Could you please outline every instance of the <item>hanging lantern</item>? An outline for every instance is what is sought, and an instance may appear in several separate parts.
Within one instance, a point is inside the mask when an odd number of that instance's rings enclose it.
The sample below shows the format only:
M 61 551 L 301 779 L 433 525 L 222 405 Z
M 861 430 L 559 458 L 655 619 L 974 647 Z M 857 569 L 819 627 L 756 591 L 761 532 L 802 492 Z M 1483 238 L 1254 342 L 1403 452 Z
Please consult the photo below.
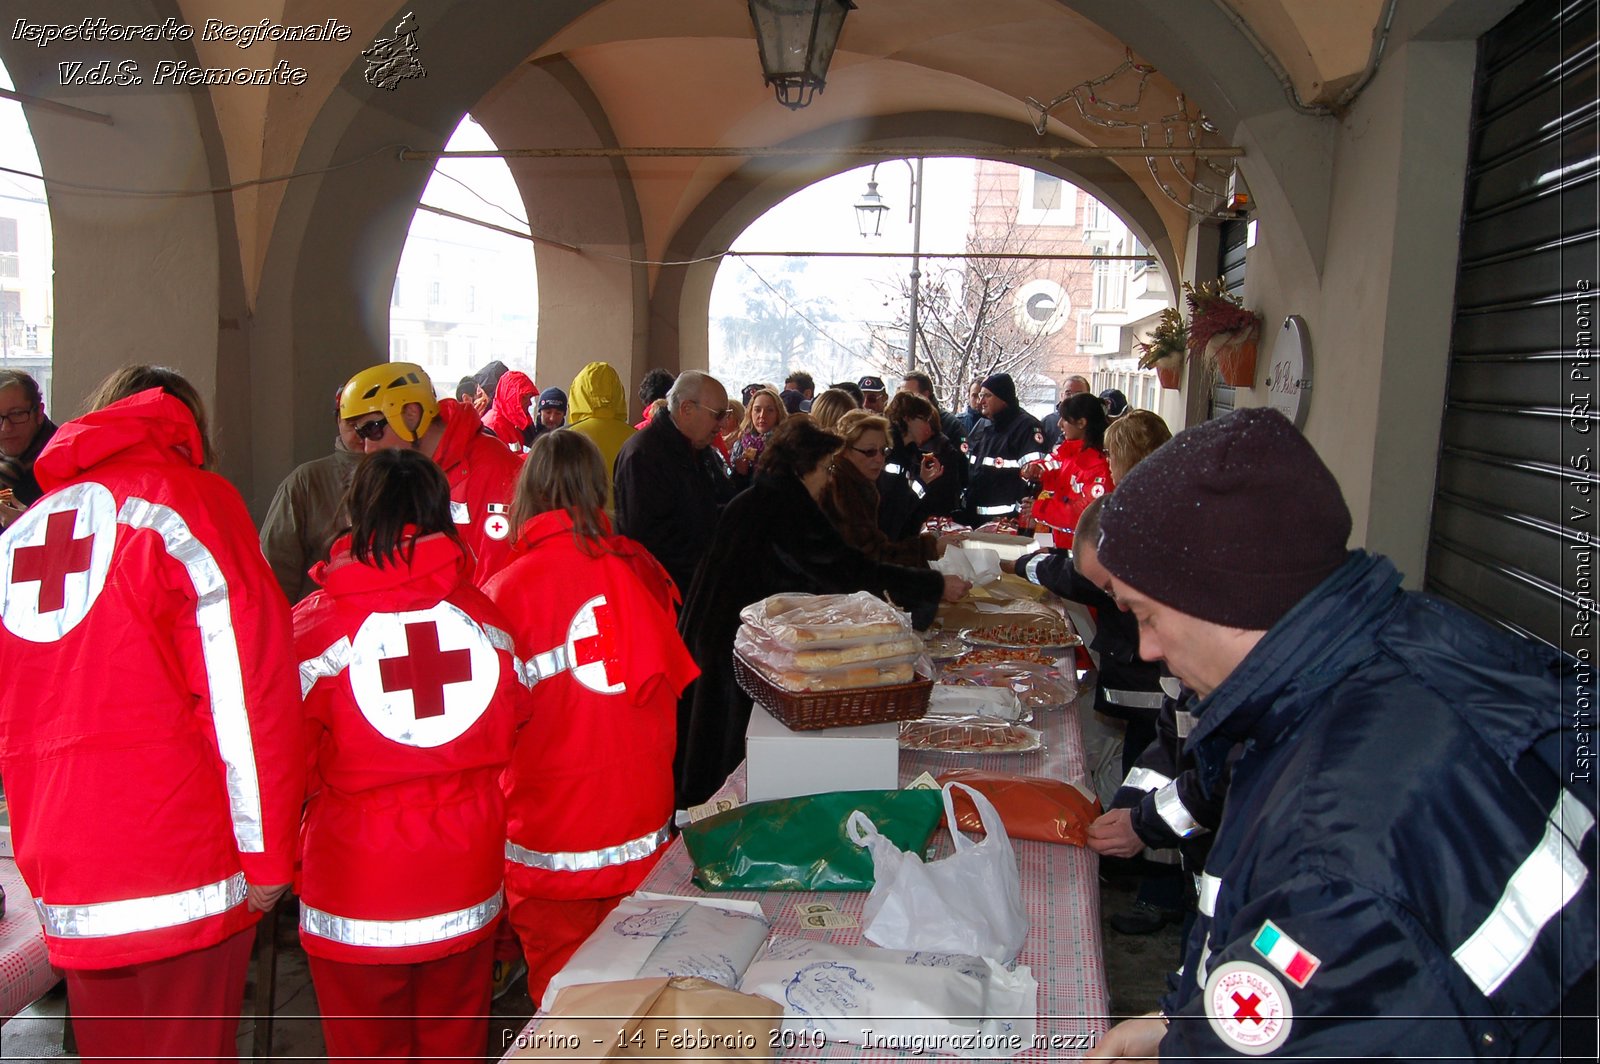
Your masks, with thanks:
M 765 81 L 773 87 L 777 100 L 791 110 L 808 106 L 814 95 L 824 88 L 827 73 L 847 12 L 857 6 L 850 0 L 748 0 L 748 6 L 755 29 Z

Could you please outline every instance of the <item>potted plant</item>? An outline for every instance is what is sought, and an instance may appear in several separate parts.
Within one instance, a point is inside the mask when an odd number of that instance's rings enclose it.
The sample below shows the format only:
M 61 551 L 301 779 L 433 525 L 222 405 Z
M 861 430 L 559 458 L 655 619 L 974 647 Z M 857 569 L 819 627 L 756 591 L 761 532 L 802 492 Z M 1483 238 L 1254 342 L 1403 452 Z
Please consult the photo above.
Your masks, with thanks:
M 1188 328 L 1178 308 L 1166 308 L 1161 311 L 1157 324 L 1148 341 L 1136 343 L 1141 352 L 1138 362 L 1140 369 L 1155 368 L 1161 387 L 1176 389 L 1180 387 L 1180 373 L 1188 346 Z
M 1261 316 L 1244 307 L 1242 300 L 1227 291 L 1222 278 L 1196 286 L 1185 282 L 1183 286 L 1189 311 L 1187 349 L 1204 358 L 1225 383 L 1238 387 L 1253 387 Z

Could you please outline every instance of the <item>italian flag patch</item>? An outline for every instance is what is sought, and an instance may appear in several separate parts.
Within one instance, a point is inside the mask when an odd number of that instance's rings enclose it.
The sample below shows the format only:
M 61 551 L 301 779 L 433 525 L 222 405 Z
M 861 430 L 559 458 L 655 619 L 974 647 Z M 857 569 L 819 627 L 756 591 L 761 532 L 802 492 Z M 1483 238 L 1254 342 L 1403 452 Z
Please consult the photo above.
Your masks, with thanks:
M 1253 948 L 1297 986 L 1303 988 L 1320 965 L 1320 960 L 1304 949 L 1271 921 L 1267 919 L 1252 942 Z

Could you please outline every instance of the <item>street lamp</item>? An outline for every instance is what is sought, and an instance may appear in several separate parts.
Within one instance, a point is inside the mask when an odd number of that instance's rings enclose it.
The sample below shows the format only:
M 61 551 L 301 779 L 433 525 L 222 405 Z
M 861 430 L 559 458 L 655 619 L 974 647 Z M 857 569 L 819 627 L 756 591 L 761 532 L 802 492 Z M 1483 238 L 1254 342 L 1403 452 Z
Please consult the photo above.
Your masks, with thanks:
M 794 111 L 809 105 L 815 93 L 824 90 L 826 76 L 847 12 L 856 6 L 853 0 L 747 0 L 755 30 L 765 82 L 773 87 L 778 102 Z
M 910 171 L 910 218 L 913 228 L 913 245 L 911 257 L 911 297 L 906 369 L 908 373 L 916 370 L 916 349 L 918 333 L 920 284 L 920 242 L 922 223 L 922 193 L 923 159 L 919 157 L 914 161 L 902 158 Z M 889 208 L 879 193 L 876 178 L 877 164 L 875 163 L 869 176 L 867 188 L 855 206 L 859 230 L 863 238 L 880 236 L 882 220 Z

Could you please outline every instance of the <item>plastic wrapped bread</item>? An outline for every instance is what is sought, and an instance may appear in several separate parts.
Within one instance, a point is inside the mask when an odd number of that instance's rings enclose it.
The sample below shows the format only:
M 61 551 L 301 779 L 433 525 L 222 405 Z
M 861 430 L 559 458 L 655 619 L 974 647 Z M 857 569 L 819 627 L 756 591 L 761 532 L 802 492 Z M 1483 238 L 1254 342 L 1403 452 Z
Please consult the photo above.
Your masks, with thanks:
M 650 977 L 694 976 L 734 988 L 769 933 L 769 925 L 758 904 L 740 900 L 676 897 L 639 892 L 621 901 L 549 982 L 540 1006 L 548 1012 L 561 988 L 572 985 Z
M 1009 971 L 994 960 L 954 954 L 900 951 L 867 946 L 847 946 L 809 939 L 776 938 L 747 969 L 739 990 L 773 1000 L 785 1008 L 785 1029 L 823 1034 L 829 1039 L 882 1049 L 886 1048 L 994 1059 L 1032 1048 L 1037 1022 L 1037 983 L 1025 965 Z
M 800 594 L 782 594 L 770 596 L 743 609 L 739 617 L 745 625 L 770 637 L 775 643 L 790 650 L 841 647 L 880 642 L 914 634 L 908 615 L 866 591 L 849 594 L 814 595 Z

